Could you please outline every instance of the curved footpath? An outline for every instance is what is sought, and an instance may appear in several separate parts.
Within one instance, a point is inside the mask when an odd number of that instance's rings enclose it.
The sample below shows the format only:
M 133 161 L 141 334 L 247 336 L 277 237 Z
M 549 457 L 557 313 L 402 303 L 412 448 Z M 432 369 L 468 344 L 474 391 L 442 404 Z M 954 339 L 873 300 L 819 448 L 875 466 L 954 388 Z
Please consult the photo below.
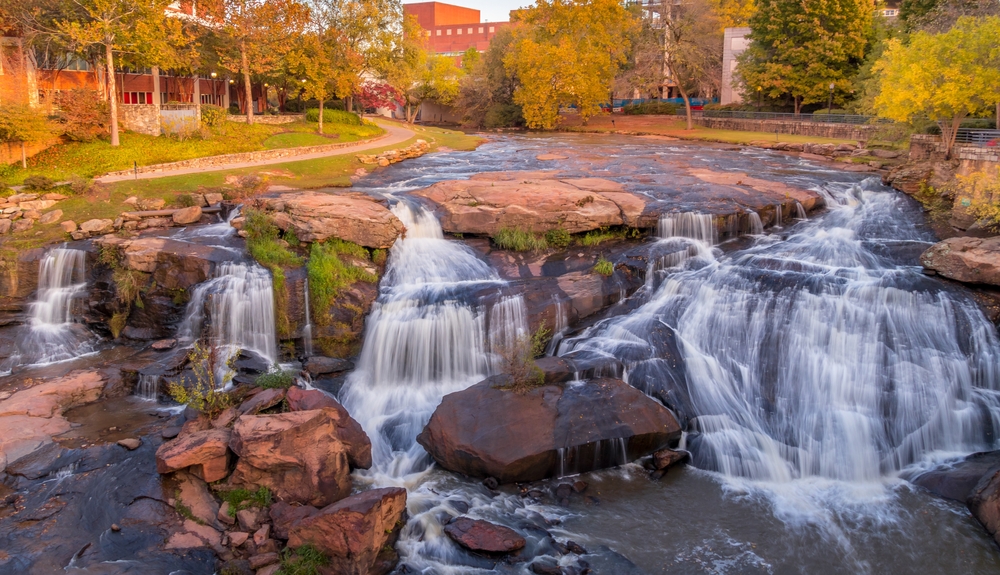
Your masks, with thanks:
M 375 119 L 375 123 L 387 131 L 386 136 L 359 142 L 355 145 L 346 146 L 332 150 L 247 162 L 237 162 L 225 164 L 195 167 L 181 167 L 150 172 L 122 175 L 108 175 L 95 178 L 94 182 L 109 183 L 127 180 L 146 179 L 237 169 L 257 166 L 278 164 L 351 154 L 363 151 L 390 146 L 401 143 L 415 136 L 415 132 L 394 122 L 388 122 Z

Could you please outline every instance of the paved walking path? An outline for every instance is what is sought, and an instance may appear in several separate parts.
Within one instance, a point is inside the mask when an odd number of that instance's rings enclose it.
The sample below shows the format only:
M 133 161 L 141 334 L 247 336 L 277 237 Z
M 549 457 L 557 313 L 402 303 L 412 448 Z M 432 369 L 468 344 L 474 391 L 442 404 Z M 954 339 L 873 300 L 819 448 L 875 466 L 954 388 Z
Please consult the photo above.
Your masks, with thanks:
M 415 136 L 415 132 L 397 123 L 374 119 L 375 123 L 387 131 L 388 135 L 374 141 L 360 142 L 356 145 L 346 146 L 334 150 L 248 162 L 233 163 L 199 167 L 181 168 L 128 175 L 104 176 L 95 178 L 94 182 L 105 183 L 111 183 L 120 181 L 140 179 L 151 179 L 191 174 L 237 169 L 257 166 L 279 164 L 358 153 L 367 150 L 386 147 L 401 143 Z

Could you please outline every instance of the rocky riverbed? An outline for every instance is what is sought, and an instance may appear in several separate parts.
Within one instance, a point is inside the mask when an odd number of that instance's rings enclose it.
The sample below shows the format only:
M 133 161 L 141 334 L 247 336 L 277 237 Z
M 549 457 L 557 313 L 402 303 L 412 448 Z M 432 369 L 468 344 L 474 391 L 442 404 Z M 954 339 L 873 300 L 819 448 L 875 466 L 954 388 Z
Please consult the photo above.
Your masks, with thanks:
M 327 573 L 580 573 L 825 571 L 830 573 L 939 571 L 990 572 L 1000 566 L 996 455 L 970 455 L 996 448 L 994 422 L 1000 420 L 997 329 L 968 288 L 921 273 L 921 265 L 960 282 L 991 283 L 990 240 L 957 238 L 936 246 L 916 203 L 861 174 L 778 152 L 624 137 L 501 137 L 474 152 L 427 155 L 378 170 L 351 190 L 274 192 L 255 203 L 276 229 L 274 240 L 302 262 L 264 268 L 247 255 L 248 220 L 233 203 L 199 206 L 198 218 L 133 226 L 24 254 L 7 278 L 0 321 L 0 473 L 0 573 L 49 573 L 69 568 L 91 573 L 276 573 L 282 564 L 317 560 Z M 195 388 L 205 374 L 196 341 L 228 359 L 227 392 L 220 403 L 185 409 L 168 398 L 169 383 Z M 544 336 L 528 390 L 504 376 L 512 350 L 539 332 Z M 319 268 L 341 279 L 332 298 L 316 300 Z M 309 267 L 332 244 L 337 264 Z M 504 234 L 535 243 L 523 252 L 505 243 Z

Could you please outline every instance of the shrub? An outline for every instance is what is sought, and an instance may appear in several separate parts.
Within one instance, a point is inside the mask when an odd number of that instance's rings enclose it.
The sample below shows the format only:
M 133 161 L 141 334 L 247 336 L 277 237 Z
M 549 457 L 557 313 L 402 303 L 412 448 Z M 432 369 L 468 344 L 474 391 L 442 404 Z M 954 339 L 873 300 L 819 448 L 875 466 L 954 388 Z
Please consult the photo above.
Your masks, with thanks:
M 279 365 L 275 364 L 269 372 L 259 375 L 255 380 L 254 385 L 264 389 L 270 389 L 275 388 L 288 389 L 294 382 L 294 372 L 282 370 Z
M 993 228 L 1000 226 L 1000 167 L 991 172 L 986 170 L 975 172 L 967 176 L 958 175 L 953 183 L 949 185 L 949 191 L 953 193 L 961 205 L 966 206 L 969 213 L 979 219 L 984 220 Z M 921 196 L 923 192 L 925 184 L 921 187 Z M 927 187 L 933 192 L 933 188 Z
M 484 128 L 491 129 L 514 127 L 523 127 L 525 123 L 521 106 L 510 103 L 500 103 L 490 106 L 486 112 L 483 121 Z
M 591 230 L 578 240 L 581 245 L 589 247 L 599 245 L 604 242 L 614 240 L 635 239 L 641 237 L 641 231 L 635 228 L 621 227 L 607 228 L 609 227 L 603 227 L 596 230 Z
M 638 104 L 629 104 L 623 107 L 623 113 L 627 115 L 673 115 L 677 114 L 680 108 L 676 104 L 665 102 L 652 101 Z
M 606 259 L 601 255 L 598 260 L 593 269 L 594 272 L 605 277 L 613 275 L 614 271 L 614 265 L 610 261 Z
M 221 492 L 220 496 L 223 501 L 229 503 L 228 515 L 234 517 L 241 510 L 251 507 L 263 508 L 269 506 L 272 501 L 272 494 L 266 486 L 260 486 L 257 491 L 250 491 L 249 489 L 239 488 Z
M 40 175 L 36 175 L 25 178 L 24 185 L 27 189 L 34 191 L 45 191 L 50 190 L 56 186 L 57 182 L 48 177 Z
M 222 125 L 227 119 L 227 111 L 222 107 L 213 105 L 203 104 L 201 107 L 201 116 L 203 124 L 210 127 L 214 127 Z
M 324 107 L 323 116 L 324 124 L 337 124 L 361 126 L 363 124 L 360 117 L 355 114 L 340 110 L 332 109 Z M 319 114 L 318 107 L 306 110 L 305 116 L 307 121 L 312 122 L 318 122 Z
M 538 237 L 532 233 L 518 229 L 506 228 L 501 228 L 492 238 L 495 244 L 501 249 L 516 251 L 530 251 L 546 249 L 548 246 L 544 237 Z
M 269 181 L 266 177 L 255 174 L 249 174 L 238 177 L 236 183 L 232 199 L 247 206 L 251 206 L 256 207 L 258 200 L 258 196 L 266 191 L 269 185 Z
M 181 194 L 176 197 L 176 202 L 179 206 L 183 208 L 192 207 L 198 204 L 197 200 L 195 199 L 194 195 L 190 194 Z
M 225 358 L 219 347 L 196 342 L 188 358 L 194 375 L 194 380 L 189 387 L 180 381 L 168 382 L 168 393 L 174 401 L 188 406 L 213 418 L 235 402 L 233 395 L 223 390 L 231 381 L 233 376 L 232 363 L 239 354 L 234 352 L 229 358 Z M 217 381 L 216 368 L 226 367 L 227 371 L 220 381 Z
M 320 567 L 326 566 L 329 561 L 320 551 L 310 544 L 306 544 L 294 550 L 287 546 L 282 552 L 281 557 L 281 566 L 278 572 L 281 575 L 318 575 Z
M 504 344 L 498 350 L 494 350 L 499 360 L 498 371 L 508 376 L 508 383 L 502 387 L 518 393 L 523 393 L 544 384 L 545 373 L 537 366 L 534 359 L 543 355 L 551 332 L 542 324 L 533 334 L 521 334 L 512 341 Z
M 563 228 L 556 228 L 558 229 L 551 230 L 545 234 L 545 240 L 548 245 L 558 248 L 565 248 L 571 243 L 572 239 L 571 235 Z
M 82 177 L 74 175 L 69 180 L 69 188 L 75 195 L 84 195 L 93 189 L 94 183 L 92 179 Z
M 312 243 L 309 260 L 306 265 L 308 273 L 311 305 L 318 325 L 326 325 L 329 320 L 328 310 L 340 293 L 342 289 L 357 281 L 376 283 L 379 278 L 362 267 L 346 263 L 341 259 L 341 255 L 367 260 L 368 252 L 361 246 L 335 238 L 330 238 L 325 243 Z
M 102 100 L 99 93 L 95 90 L 79 88 L 60 94 L 57 100 L 58 112 L 55 119 L 59 125 L 61 133 L 69 140 L 87 142 L 106 137 L 110 135 L 110 114 L 108 102 Z

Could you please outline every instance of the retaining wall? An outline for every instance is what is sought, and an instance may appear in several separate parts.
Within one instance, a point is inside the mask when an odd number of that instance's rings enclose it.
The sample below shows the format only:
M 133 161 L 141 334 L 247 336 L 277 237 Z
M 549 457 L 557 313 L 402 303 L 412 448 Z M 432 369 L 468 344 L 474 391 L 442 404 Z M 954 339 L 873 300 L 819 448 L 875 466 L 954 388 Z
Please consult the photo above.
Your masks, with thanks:
M 729 118 L 695 117 L 694 122 L 700 126 L 716 129 L 799 135 L 861 141 L 867 141 L 871 134 L 879 127 L 872 125 L 859 125 L 779 120 L 757 120 L 751 119 Z
M 150 104 L 119 104 L 119 118 L 123 127 L 127 130 L 138 133 L 154 136 L 159 136 L 161 132 L 160 117 L 160 112 L 157 106 Z
M 1000 165 L 1000 147 L 978 147 L 957 144 L 953 151 L 952 158 L 959 161 L 962 165 L 958 173 L 969 173 L 994 167 Z M 917 134 L 912 136 L 911 135 L 909 157 L 911 161 L 934 160 L 944 160 L 944 146 L 939 136 Z
M 294 115 L 254 115 L 254 123 L 277 125 L 300 121 L 304 119 L 304 114 L 296 114 Z M 228 115 L 228 121 L 246 123 L 247 119 L 245 115 Z

